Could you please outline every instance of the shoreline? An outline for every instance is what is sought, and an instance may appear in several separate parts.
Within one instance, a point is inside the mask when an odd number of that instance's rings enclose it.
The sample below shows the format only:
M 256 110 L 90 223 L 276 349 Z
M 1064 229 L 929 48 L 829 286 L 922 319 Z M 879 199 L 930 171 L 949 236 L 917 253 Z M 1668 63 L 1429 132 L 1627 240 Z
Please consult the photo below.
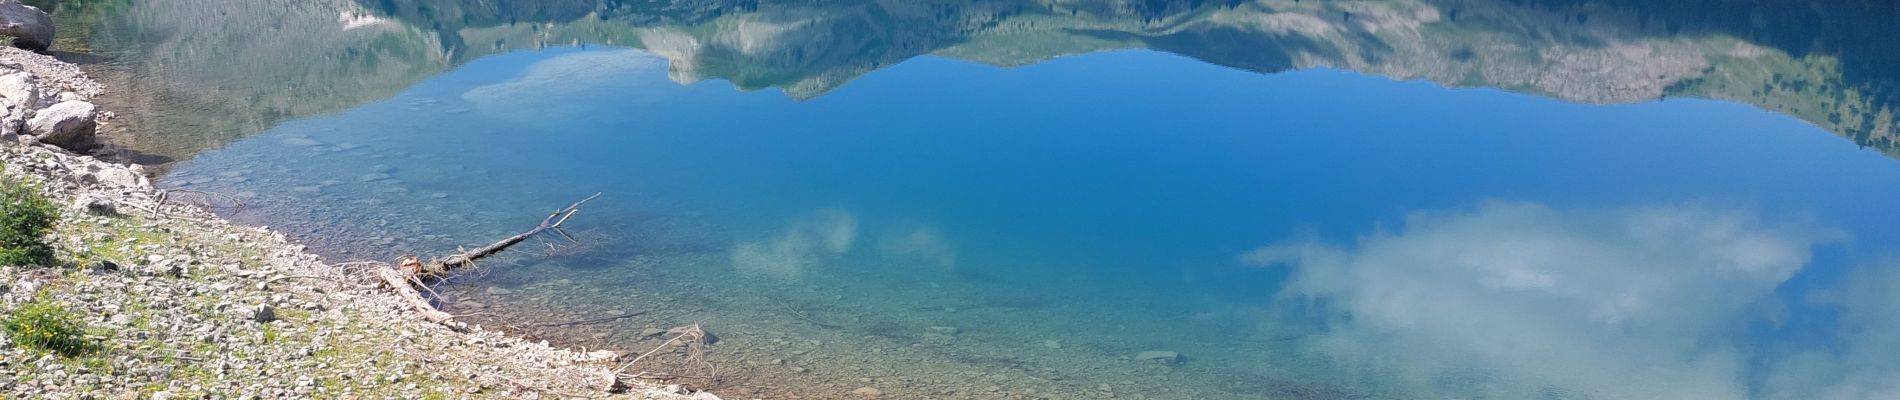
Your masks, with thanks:
M 170 191 L 155 189 L 142 166 L 115 163 L 45 145 L 0 144 L 6 175 L 36 184 L 62 214 L 51 235 L 61 266 L 0 267 L 0 311 L 12 312 L 26 303 L 45 300 L 67 308 L 88 328 L 85 337 L 97 347 L 84 355 L 66 356 L 24 349 L 0 334 L 0 392 L 18 398 L 495 398 L 598 397 L 713 400 L 719 397 L 682 388 L 647 384 L 618 391 L 612 371 L 626 354 L 607 350 L 567 349 L 475 327 L 460 332 L 424 319 L 364 269 L 328 264 L 280 232 L 230 222 L 204 209 L 165 200 Z M 105 91 L 71 63 L 13 48 L 3 49 L 0 58 L 32 76 L 35 90 L 63 100 L 91 100 Z M 99 119 L 110 121 L 109 109 Z

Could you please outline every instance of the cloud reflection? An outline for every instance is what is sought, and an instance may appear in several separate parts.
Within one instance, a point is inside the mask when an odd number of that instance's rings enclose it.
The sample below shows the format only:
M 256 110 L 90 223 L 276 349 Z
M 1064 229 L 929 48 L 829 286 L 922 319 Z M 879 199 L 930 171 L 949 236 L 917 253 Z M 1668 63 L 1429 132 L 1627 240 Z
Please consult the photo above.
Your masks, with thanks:
M 770 239 L 740 243 L 733 248 L 731 255 L 734 267 L 742 273 L 786 280 L 795 279 L 802 275 L 804 271 L 824 261 L 836 258 L 850 251 L 858 235 L 858 218 L 849 211 L 834 209 L 818 210 L 796 220 L 782 232 Z
M 1303 345 L 1344 362 L 1398 375 L 1398 391 L 1492 398 L 1550 398 L 1738 399 L 1751 397 L 1749 346 L 1740 339 L 1744 325 L 1781 285 L 1810 264 L 1813 246 L 1840 236 L 1804 223 L 1765 223 L 1746 211 L 1696 205 L 1672 205 L 1574 211 L 1521 202 L 1488 202 L 1469 210 L 1411 213 L 1398 231 L 1367 233 L 1349 248 L 1309 240 L 1274 244 L 1243 254 L 1243 262 L 1259 266 L 1284 266 L 1293 269 L 1284 300 L 1327 316 L 1322 333 L 1308 336 Z
M 590 91 L 611 91 L 620 95 L 615 98 L 619 103 L 654 101 L 657 90 L 637 90 L 647 76 L 657 76 L 666 69 L 666 59 L 644 51 L 635 50 L 577 51 L 537 62 L 529 66 L 518 76 L 508 80 L 472 88 L 460 96 L 485 114 L 523 120 L 588 117 L 587 110 L 571 107 L 572 97 Z
M 879 239 L 879 249 L 889 259 L 922 264 L 948 270 L 954 269 L 956 262 L 956 253 L 949 243 L 938 230 L 928 227 L 911 227 L 887 233 Z

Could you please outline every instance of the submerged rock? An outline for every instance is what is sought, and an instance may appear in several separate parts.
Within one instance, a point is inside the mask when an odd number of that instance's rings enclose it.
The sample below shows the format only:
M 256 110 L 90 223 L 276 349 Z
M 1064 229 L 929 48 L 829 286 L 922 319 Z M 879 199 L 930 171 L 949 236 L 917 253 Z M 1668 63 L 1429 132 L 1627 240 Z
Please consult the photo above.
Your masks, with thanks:
M 1179 353 L 1172 351 L 1144 351 L 1136 354 L 1135 359 L 1139 361 L 1154 362 L 1159 362 L 1171 364 L 1181 362 L 1183 359 Z
M 306 137 L 289 137 L 282 140 L 284 143 L 297 146 L 312 147 L 321 146 L 322 143 Z
M 716 344 L 720 339 L 711 332 L 701 327 L 699 330 L 700 339 L 703 344 Z M 675 336 L 689 333 L 694 328 L 691 326 L 685 326 L 668 329 L 667 336 Z
M 16 47 L 36 51 L 45 51 L 52 45 L 57 30 L 50 15 L 36 7 L 23 4 L 16 0 L 0 0 L 0 35 L 14 37 L 12 44 Z
M 96 138 L 96 108 L 92 103 L 83 101 L 69 101 L 55 104 L 39 111 L 33 118 L 27 121 L 27 130 L 38 142 L 50 144 L 70 150 L 79 151 L 89 150 L 97 145 Z

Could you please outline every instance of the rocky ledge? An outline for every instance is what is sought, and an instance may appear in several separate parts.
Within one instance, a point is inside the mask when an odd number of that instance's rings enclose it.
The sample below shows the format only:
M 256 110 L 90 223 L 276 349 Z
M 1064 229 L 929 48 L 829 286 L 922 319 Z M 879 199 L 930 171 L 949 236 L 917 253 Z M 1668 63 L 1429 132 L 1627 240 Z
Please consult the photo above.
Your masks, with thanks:
M 10 48 L 0 50 L 0 105 L 6 106 L 0 132 L 15 140 L 0 141 L 0 159 L 7 177 L 34 183 L 63 210 L 52 235 L 59 266 L 0 266 L 0 316 L 16 312 L 28 304 L 55 304 L 83 323 L 89 350 L 72 356 L 25 348 L 0 329 L 0 398 L 102 399 L 263 398 L 540 398 L 607 397 L 655 399 L 718 399 L 707 393 L 689 394 L 676 387 L 613 388 L 612 371 L 622 353 L 555 348 L 475 327 L 461 332 L 424 320 L 357 267 L 326 264 L 281 234 L 227 222 L 202 209 L 165 200 L 180 194 L 153 188 L 139 166 L 117 164 L 74 153 L 94 146 L 90 132 L 103 115 L 88 100 L 101 89 L 70 65 L 45 56 Z

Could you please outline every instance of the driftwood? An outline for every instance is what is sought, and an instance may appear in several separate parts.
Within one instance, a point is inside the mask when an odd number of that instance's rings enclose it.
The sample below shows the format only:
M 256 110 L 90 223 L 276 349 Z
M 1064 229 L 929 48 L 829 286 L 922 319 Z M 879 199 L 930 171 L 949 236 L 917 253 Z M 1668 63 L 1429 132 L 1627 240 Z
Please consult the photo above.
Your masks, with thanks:
M 630 382 L 637 379 L 650 379 L 669 380 L 681 378 L 717 379 L 717 367 L 705 360 L 705 346 L 709 340 L 709 336 L 699 323 L 669 329 L 675 336 L 652 349 L 624 363 L 614 371 L 615 380 L 614 387 L 627 387 Z M 683 343 L 685 347 L 685 359 L 688 364 L 697 364 L 707 371 L 707 375 L 683 375 L 642 371 L 627 373 L 629 369 L 648 357 L 667 349 L 676 343 Z
M 534 325 L 536 327 L 561 327 L 583 325 L 593 324 L 613 321 L 617 320 L 645 314 L 647 311 L 636 311 L 612 316 L 588 319 L 557 323 L 553 323 Z
M 453 315 L 437 309 L 417 291 L 416 287 L 424 284 L 425 280 L 444 278 L 456 270 L 474 265 L 475 260 L 498 253 L 533 236 L 549 230 L 560 233 L 560 226 L 577 212 L 582 204 L 601 196 L 597 193 L 548 215 L 540 224 L 529 230 L 478 248 L 463 251 L 438 260 L 425 263 L 415 256 L 405 256 L 399 262 L 397 267 L 384 267 L 377 270 L 378 277 L 429 321 L 460 328 L 460 323 L 453 322 Z

